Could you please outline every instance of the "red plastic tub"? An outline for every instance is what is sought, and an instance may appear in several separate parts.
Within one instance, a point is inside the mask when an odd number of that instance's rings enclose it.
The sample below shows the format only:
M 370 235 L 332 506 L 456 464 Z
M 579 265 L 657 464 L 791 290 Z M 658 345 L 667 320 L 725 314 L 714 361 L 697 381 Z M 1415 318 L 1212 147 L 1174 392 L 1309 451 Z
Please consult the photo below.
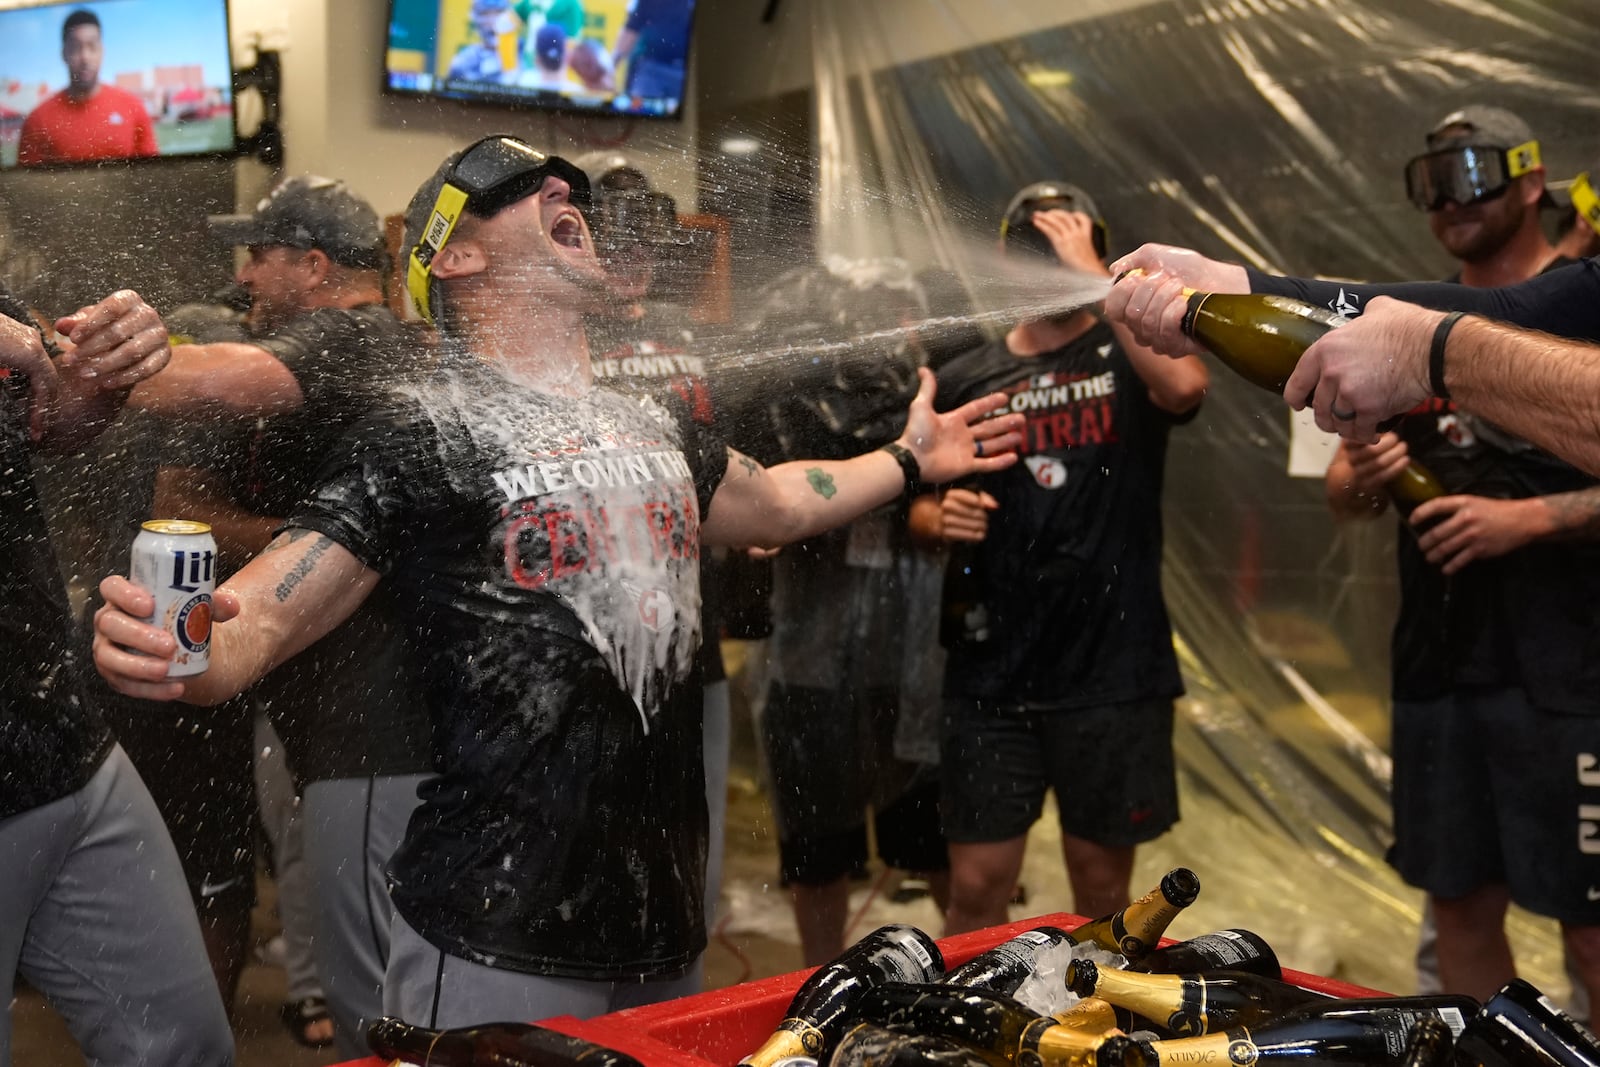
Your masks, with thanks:
M 633 1056 L 649 1067 L 731 1067 L 761 1044 L 781 1020 L 794 993 L 812 971 L 805 970 L 585 1020 L 564 1016 L 543 1020 L 541 1024 L 570 1035 L 586 1038 Z M 1087 920 L 1080 916 L 1058 912 L 939 941 L 947 966 L 956 967 L 992 946 L 1039 925 L 1052 925 L 1071 930 Z M 1284 977 L 1294 984 L 1335 997 L 1382 996 L 1375 990 L 1288 970 Z M 354 1062 L 349 1067 L 379 1067 L 382 1061 L 369 1059 Z

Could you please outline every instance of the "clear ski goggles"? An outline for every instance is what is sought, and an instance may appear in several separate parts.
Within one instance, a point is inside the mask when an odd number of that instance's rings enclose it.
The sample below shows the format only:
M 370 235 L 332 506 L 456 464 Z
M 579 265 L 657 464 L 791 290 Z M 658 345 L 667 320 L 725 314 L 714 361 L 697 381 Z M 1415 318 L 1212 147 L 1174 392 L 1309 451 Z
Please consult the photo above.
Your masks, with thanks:
M 478 141 L 467 149 L 452 168 L 436 200 L 428 222 L 408 258 L 407 287 L 419 314 L 426 322 L 434 321 L 428 293 L 432 275 L 431 265 L 438 252 L 446 245 L 463 212 L 485 219 L 538 191 L 549 177 L 557 177 L 570 187 L 569 202 L 586 214 L 591 208 L 590 184 L 584 172 L 566 159 L 541 152 L 515 137 L 495 136 Z
M 1415 157 L 1407 163 L 1405 171 L 1407 197 L 1414 205 L 1424 211 L 1438 211 L 1449 201 L 1464 206 L 1489 201 L 1503 194 L 1514 179 L 1541 167 L 1538 142 L 1531 140 L 1510 149 L 1487 146 L 1466 145 L 1437 150 Z

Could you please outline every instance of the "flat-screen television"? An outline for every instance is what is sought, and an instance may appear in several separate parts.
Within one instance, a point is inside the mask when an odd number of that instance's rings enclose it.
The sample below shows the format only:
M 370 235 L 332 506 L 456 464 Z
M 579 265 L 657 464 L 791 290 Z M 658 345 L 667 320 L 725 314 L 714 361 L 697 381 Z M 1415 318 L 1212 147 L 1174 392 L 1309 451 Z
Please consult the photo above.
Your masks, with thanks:
M 391 0 L 384 78 L 386 89 L 392 93 L 635 116 L 677 117 L 682 107 L 696 0 Z
M 0 167 L 29 167 L 232 152 L 236 143 L 226 0 L 87 0 L 77 3 L 53 3 L 0 9 Z

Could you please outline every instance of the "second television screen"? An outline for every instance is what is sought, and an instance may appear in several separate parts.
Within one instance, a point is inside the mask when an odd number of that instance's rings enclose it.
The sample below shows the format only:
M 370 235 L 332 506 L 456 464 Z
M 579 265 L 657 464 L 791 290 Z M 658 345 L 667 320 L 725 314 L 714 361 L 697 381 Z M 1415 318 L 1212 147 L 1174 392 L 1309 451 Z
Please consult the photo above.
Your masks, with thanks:
M 385 77 L 390 92 L 649 116 L 676 116 L 682 107 L 695 0 L 392 0 Z
M 80 2 L 0 9 L 0 167 L 77 164 L 147 157 L 221 153 L 233 150 L 235 140 L 226 0 L 88 0 Z

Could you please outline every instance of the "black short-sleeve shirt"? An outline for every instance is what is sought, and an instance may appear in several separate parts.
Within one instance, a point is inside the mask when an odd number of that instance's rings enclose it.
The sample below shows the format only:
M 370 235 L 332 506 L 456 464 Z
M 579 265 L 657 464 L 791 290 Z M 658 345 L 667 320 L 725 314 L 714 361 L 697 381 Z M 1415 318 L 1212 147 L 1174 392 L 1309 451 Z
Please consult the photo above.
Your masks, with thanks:
M 392 865 L 393 900 L 405 919 L 440 948 L 486 964 L 540 974 L 597 979 L 671 973 L 687 966 L 705 945 L 702 904 L 707 837 L 699 690 L 692 671 L 700 637 L 699 524 L 726 469 L 726 449 L 687 416 L 597 387 L 577 398 L 541 393 L 473 361 L 444 368 L 397 411 L 367 420 L 351 433 L 313 499 L 290 518 L 290 525 L 327 534 L 381 574 L 399 601 L 422 665 L 427 702 L 436 722 L 438 767 Z
M 1010 396 L 1009 410 L 1027 416 L 1020 462 L 1005 471 L 981 477 L 978 486 L 999 500 L 983 543 L 958 555 L 973 568 L 987 622 L 987 639 L 965 635 L 950 649 L 945 687 L 949 693 L 1049 708 L 1072 708 L 1178 695 L 1182 692 L 1160 580 L 1162 537 L 1160 499 L 1171 416 L 1158 409 L 1108 326 L 1100 322 L 1058 351 L 1021 359 L 997 341 L 952 360 L 939 374 L 939 403 L 948 409 L 997 390 Z
M 1397 700 L 1431 700 L 1458 686 L 1521 686 L 1539 707 L 1576 714 L 1600 714 L 1600 616 L 1593 608 L 1600 600 L 1600 545 L 1572 542 L 1536 542 L 1500 557 L 1475 561 L 1448 578 L 1422 555 L 1414 531 L 1402 521 L 1397 550 L 1401 597 L 1392 646 L 1393 694 Z M 1402 420 L 1398 430 L 1414 458 L 1438 478 L 1448 492 L 1514 500 L 1596 488 L 1599 481 L 1444 400 L 1429 400 Z
M 64 797 L 86 784 L 114 744 L 109 730 L 87 701 L 67 597 L 32 474 L 29 420 L 29 384 L 26 376 L 0 369 L 0 546 L 0 724 L 0 820 Z M 25 306 L 0 289 L 0 313 L 31 325 Z

